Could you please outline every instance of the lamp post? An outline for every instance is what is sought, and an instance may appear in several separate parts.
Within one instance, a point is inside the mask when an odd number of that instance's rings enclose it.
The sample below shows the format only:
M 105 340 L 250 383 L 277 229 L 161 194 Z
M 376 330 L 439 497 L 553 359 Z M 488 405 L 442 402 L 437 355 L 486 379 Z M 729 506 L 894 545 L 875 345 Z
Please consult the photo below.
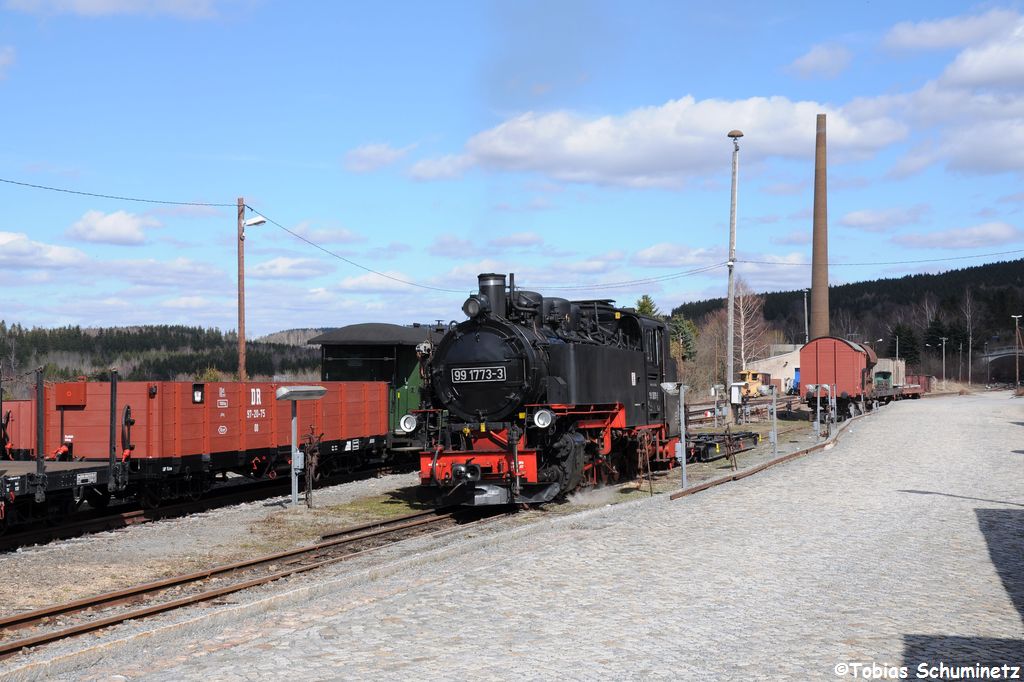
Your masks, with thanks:
M 988 356 L 987 351 L 988 341 L 984 342 L 983 354 L 985 359 L 987 370 L 987 377 L 986 384 L 991 384 L 990 358 Z
M 944 391 L 947 387 L 946 360 L 946 343 L 948 339 L 947 337 L 941 337 L 942 345 L 942 365 L 943 381 L 943 385 Z
M 960 341 L 958 348 L 958 382 L 962 382 L 962 355 L 963 345 Z
M 1020 362 L 1020 340 L 1019 321 L 1022 315 L 1010 315 L 1014 319 L 1015 327 L 1014 343 L 1015 351 L 1015 385 L 1019 390 L 1020 382 L 1020 374 L 1019 370 Z
M 297 401 L 304 400 L 318 400 L 324 396 L 327 390 L 325 386 L 284 386 L 278 388 L 275 393 L 276 401 L 286 400 L 291 403 L 291 452 L 292 456 L 291 477 L 291 490 L 293 507 L 298 505 L 298 474 L 306 468 L 304 453 L 298 449 L 297 424 Z M 307 495 L 307 506 L 312 507 L 312 499 Z M 312 472 L 307 471 L 307 477 Z
M 805 346 L 809 341 L 809 333 L 808 312 L 808 308 L 807 295 L 809 291 L 806 287 L 803 291 L 803 295 L 805 326 Z
M 730 219 L 729 248 L 727 265 L 728 269 L 727 353 L 727 377 L 726 386 L 731 386 L 734 381 L 734 303 L 735 295 L 734 268 L 736 257 L 736 223 L 738 180 L 739 150 L 738 139 L 744 136 L 740 130 L 732 130 L 726 135 L 732 140 L 734 148 L 732 159 L 732 177 Z
M 688 388 L 688 386 L 679 382 L 664 382 L 660 384 L 661 389 L 668 395 L 679 395 L 679 401 L 678 415 L 680 427 L 679 441 L 676 447 L 676 456 L 681 468 L 681 489 L 687 488 L 687 482 L 685 441 L 686 435 L 685 393 Z M 716 401 L 716 411 L 717 409 L 717 399 Z
M 238 353 L 239 381 L 247 381 L 246 361 L 245 312 L 244 269 L 244 251 L 245 227 L 254 227 L 265 223 L 266 219 L 260 215 L 246 220 L 245 211 L 246 207 L 244 199 L 240 196 L 237 200 L 237 239 L 238 283 Z

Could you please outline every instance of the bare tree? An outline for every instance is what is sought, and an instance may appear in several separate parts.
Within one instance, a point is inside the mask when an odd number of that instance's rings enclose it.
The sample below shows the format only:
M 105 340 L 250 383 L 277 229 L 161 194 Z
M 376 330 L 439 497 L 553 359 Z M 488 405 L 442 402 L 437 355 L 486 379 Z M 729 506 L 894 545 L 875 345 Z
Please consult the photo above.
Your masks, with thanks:
M 930 292 L 925 294 L 917 308 L 917 316 L 916 322 L 923 336 L 933 320 L 937 317 L 938 311 L 938 305 L 933 295 Z
M 700 323 L 696 346 L 696 356 L 693 363 L 686 366 L 686 380 L 693 390 L 705 391 L 715 384 L 723 382 L 725 376 L 727 328 L 726 310 L 723 308 L 707 315 Z
M 746 369 L 748 361 L 767 357 L 769 344 L 767 324 L 763 314 L 764 298 L 753 293 L 745 281 L 741 278 L 736 281 L 736 344 L 739 353 L 740 369 Z
M 976 312 L 976 307 L 970 287 L 966 287 L 961 305 L 961 312 L 964 317 L 965 325 L 968 337 L 968 385 L 972 384 L 973 352 L 972 354 L 973 342 L 973 330 L 975 322 Z

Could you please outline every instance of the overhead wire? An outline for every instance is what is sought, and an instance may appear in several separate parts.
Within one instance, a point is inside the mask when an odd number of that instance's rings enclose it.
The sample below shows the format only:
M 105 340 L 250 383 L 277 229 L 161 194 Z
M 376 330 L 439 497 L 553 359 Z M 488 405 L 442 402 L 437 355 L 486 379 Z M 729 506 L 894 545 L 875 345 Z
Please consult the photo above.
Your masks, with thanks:
M 11 180 L 6 178 L 0 178 L 0 182 L 17 186 L 69 194 L 122 201 L 165 205 L 234 208 L 237 204 L 227 203 L 184 201 L 136 197 L 83 191 Z M 465 293 L 464 289 L 453 289 L 423 284 L 393 276 L 358 263 L 319 244 L 288 228 L 245 203 L 246 208 L 263 217 L 272 224 L 296 238 L 321 251 L 352 266 L 383 278 L 406 286 L 447 293 Z M 658 283 L 695 275 L 725 266 L 726 262 L 720 262 L 685 271 L 659 276 L 626 281 L 589 284 L 561 285 L 544 285 L 546 289 L 567 291 L 623 288 Z M 828 267 L 895 265 L 904 265 L 953 261 L 1024 253 L 1024 249 L 952 257 L 891 261 L 857 262 L 829 262 Z M 737 259 L 736 263 L 744 263 L 775 266 L 787 266 L 808 267 L 812 263 L 742 259 Z
M 186 206 L 213 207 L 235 207 L 237 204 L 219 203 L 178 201 L 132 197 L 89 192 L 28 183 L 1 178 L 0 182 L 18 186 L 77 195 L 116 200 L 134 202 L 156 204 Z
M 961 260 L 1024 253 L 1024 249 L 952 257 L 912 260 L 865 262 L 827 262 L 828 267 L 837 266 L 862 266 L 915 264 Z M 791 266 L 811 266 L 813 263 L 803 262 L 769 261 L 741 259 L 737 259 L 736 263 L 746 263 L 768 265 Z
M 465 293 L 466 290 L 437 287 L 410 281 L 372 269 L 337 253 L 323 246 L 288 228 L 269 217 L 264 213 L 246 204 L 246 208 L 264 218 L 270 223 L 301 241 L 323 252 L 348 264 L 388 280 L 405 285 L 428 290 L 449 293 Z

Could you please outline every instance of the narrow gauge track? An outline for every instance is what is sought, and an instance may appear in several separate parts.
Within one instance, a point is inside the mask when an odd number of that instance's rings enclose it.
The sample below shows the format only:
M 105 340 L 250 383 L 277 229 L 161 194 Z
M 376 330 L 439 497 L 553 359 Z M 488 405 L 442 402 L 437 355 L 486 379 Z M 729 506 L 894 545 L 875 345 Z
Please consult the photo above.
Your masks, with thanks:
M 22 613 L 0 619 L 0 659 L 6 658 L 24 649 L 58 641 L 128 621 L 135 620 L 210 600 L 352 558 L 411 537 L 443 532 L 457 525 L 465 526 L 497 515 L 494 511 L 481 518 L 452 511 L 430 510 L 395 518 L 348 527 L 322 536 L 320 543 L 160 580 L 129 588 Z M 12 638 L 12 632 L 27 628 L 38 633 L 16 639 Z M 151 602 L 138 607 L 133 606 L 138 602 Z M 161 595 L 172 598 L 159 601 Z M 90 614 L 100 616 L 89 620 Z
M 108 509 L 81 512 L 56 525 L 46 525 L 44 521 L 26 530 L 16 533 L 0 535 L 0 553 L 31 545 L 42 544 L 55 540 L 67 539 L 93 533 L 119 529 L 134 525 L 189 515 L 231 505 L 263 500 L 287 494 L 290 489 L 290 479 L 283 478 L 238 484 L 214 490 L 199 499 L 164 505 L 150 509 L 144 509 L 133 503 L 119 504 Z M 365 478 L 369 471 L 356 474 L 340 475 L 327 480 L 320 485 L 335 485 Z M 381 469 L 387 473 L 396 469 Z

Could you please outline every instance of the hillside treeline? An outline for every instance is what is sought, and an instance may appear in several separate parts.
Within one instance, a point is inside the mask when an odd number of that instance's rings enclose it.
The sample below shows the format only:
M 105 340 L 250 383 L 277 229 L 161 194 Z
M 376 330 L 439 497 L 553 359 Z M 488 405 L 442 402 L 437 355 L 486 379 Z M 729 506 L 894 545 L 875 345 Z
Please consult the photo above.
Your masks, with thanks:
M 42 366 L 46 380 L 70 380 L 80 376 L 105 378 L 110 368 L 116 368 L 124 380 L 224 380 L 238 377 L 237 335 L 199 327 L 168 325 L 109 328 L 84 328 L 71 326 L 48 329 L 25 327 L 0 321 L 0 375 L 4 380 L 7 395 L 24 398 L 35 368 Z M 277 343 L 248 342 L 246 357 L 247 372 L 251 378 L 268 379 L 275 377 L 295 379 L 318 378 L 320 357 L 318 348 Z
M 899 357 L 907 360 L 912 370 L 934 374 L 940 373 L 942 341 L 945 337 L 948 376 L 967 380 L 984 347 L 1013 346 L 1013 315 L 1024 313 L 1024 259 L 953 270 L 939 274 L 921 274 L 832 286 L 829 291 L 831 335 L 873 344 L 880 356 L 895 357 L 898 336 Z M 805 331 L 804 292 L 800 290 L 766 293 L 750 297 L 750 306 L 737 299 L 736 368 L 741 368 L 747 360 L 768 356 L 770 343 L 803 344 Z M 702 387 L 725 374 L 725 298 L 716 298 L 684 304 L 673 309 L 672 316 L 693 320 L 698 331 L 697 354 L 692 363 L 686 363 L 687 379 Z M 741 358 L 741 345 L 753 349 Z M 745 332 L 738 327 L 743 318 L 747 324 Z

